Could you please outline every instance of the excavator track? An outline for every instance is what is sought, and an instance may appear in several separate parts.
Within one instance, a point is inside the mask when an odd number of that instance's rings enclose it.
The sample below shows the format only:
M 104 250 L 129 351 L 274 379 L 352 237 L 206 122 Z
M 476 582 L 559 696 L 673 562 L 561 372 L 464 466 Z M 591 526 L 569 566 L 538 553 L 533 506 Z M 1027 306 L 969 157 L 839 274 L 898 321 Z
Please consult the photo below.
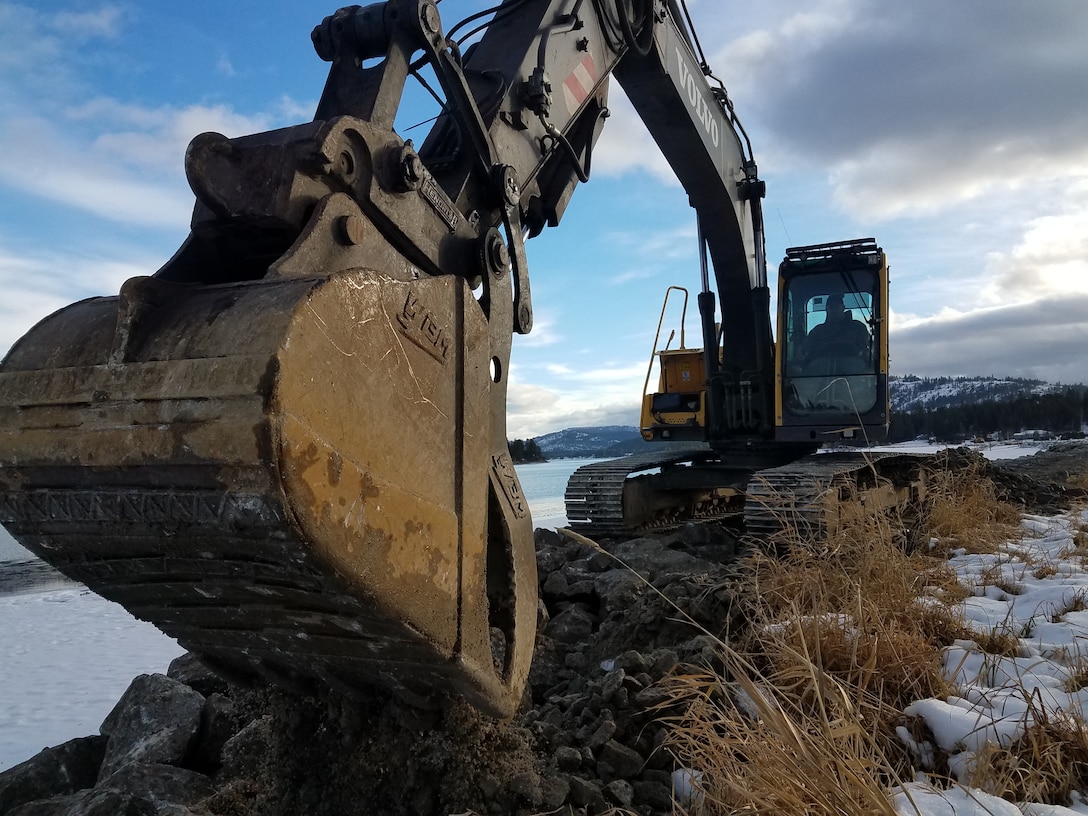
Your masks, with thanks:
M 681 450 L 657 451 L 589 464 L 581 467 L 568 480 L 565 497 L 568 525 L 577 532 L 592 537 L 609 537 L 626 535 L 643 529 L 644 525 L 633 525 L 625 516 L 624 492 L 631 475 L 679 463 L 684 463 L 709 455 L 709 447 L 701 446 Z
M 879 452 L 840 452 L 814 455 L 790 464 L 757 472 L 749 482 L 745 506 L 744 525 L 746 534 L 754 539 L 773 543 L 783 535 L 812 540 L 823 535 L 836 524 L 838 502 L 857 501 L 875 511 L 905 506 L 920 499 L 924 488 L 922 475 L 928 456 Z
M 568 519 L 573 530 L 591 538 L 621 537 L 678 527 L 687 522 L 721 519 L 743 519 L 744 533 L 752 539 L 773 542 L 785 534 L 810 539 L 822 535 L 836 523 L 836 501 L 858 501 L 876 510 L 905 506 L 920 498 L 923 487 L 922 473 L 927 457 L 907 454 L 846 452 L 812 455 L 788 464 L 752 471 L 729 470 L 718 466 L 707 447 L 686 450 L 640 454 L 579 467 L 569 480 L 566 493 Z M 682 464 L 709 465 L 704 471 L 719 483 L 717 500 L 691 499 L 692 493 L 708 496 L 708 487 L 686 493 L 678 490 L 672 498 L 654 493 L 651 481 L 649 490 L 638 490 L 638 473 Z M 650 513 L 640 513 L 636 504 L 657 504 Z

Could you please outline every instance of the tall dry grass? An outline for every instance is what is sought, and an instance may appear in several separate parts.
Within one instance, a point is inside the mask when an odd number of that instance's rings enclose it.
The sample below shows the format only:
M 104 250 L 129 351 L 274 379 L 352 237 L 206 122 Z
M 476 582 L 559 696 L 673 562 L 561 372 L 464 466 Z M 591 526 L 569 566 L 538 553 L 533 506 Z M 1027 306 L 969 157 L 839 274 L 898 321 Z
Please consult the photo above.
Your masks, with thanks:
M 1014 537 L 1020 520 L 1020 508 L 998 499 L 996 487 L 983 473 L 980 465 L 971 465 L 964 469 L 942 469 L 929 474 L 927 495 L 922 510 L 920 522 L 942 547 L 951 549 L 962 548 L 970 552 L 992 552 L 994 548 Z
M 950 549 L 992 548 L 1015 536 L 1019 511 L 998 501 L 994 487 L 976 471 L 929 473 L 923 506 L 910 513 L 869 512 L 857 500 L 829 508 L 838 520 L 818 541 L 788 534 L 769 552 L 758 549 L 749 559 L 750 586 L 744 594 L 749 627 L 739 643 L 718 643 L 724 673 L 690 672 L 672 679 L 672 699 L 661 710 L 669 726 L 668 750 L 699 775 L 701 798 L 689 809 L 703 816 L 722 814 L 864 814 L 893 812 L 887 800 L 887 787 L 915 777 L 914 760 L 896 734 L 896 726 L 924 731 L 924 724 L 904 718 L 903 709 L 914 700 L 946 696 L 952 691 L 942 673 L 941 650 L 956 639 L 969 637 L 998 650 L 1016 648 L 1016 639 L 996 632 L 990 644 L 969 629 L 951 607 L 968 594 L 946 563 Z M 1046 722 L 992 760 L 993 775 L 979 780 L 989 791 L 1010 797 L 1029 796 L 1035 801 L 1064 802 L 1072 784 L 1068 775 L 1043 770 L 1082 760 L 1083 729 L 1080 744 L 1056 723 Z M 929 542 L 911 553 L 901 545 L 905 540 Z

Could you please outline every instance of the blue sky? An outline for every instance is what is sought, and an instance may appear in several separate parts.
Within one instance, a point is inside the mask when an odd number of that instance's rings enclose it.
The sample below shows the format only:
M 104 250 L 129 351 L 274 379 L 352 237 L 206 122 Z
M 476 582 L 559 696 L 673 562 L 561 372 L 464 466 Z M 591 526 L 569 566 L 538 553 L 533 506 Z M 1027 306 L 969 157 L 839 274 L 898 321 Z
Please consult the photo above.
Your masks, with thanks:
M 921 0 L 894 6 L 874 0 L 744 3 L 688 0 L 701 40 L 751 136 L 768 192 L 765 204 L 771 272 L 787 246 L 873 235 L 889 253 L 893 282 L 892 362 L 895 373 L 1035 376 L 1063 382 L 1088 382 L 1088 51 L 1088 5 L 1067 1 Z M 180 2 L 0 1 L 0 353 L 49 311 L 85 296 L 115 293 L 127 277 L 154 272 L 187 235 L 192 197 L 181 170 L 185 145 L 198 132 L 214 130 L 235 136 L 309 120 L 323 85 L 326 67 L 313 52 L 308 33 L 334 6 L 284 0 Z M 515 341 L 510 377 L 510 435 L 523 438 L 574 425 L 634 422 L 662 296 L 669 284 L 699 285 L 693 216 L 682 191 L 615 85 L 611 118 L 594 157 L 594 177 L 576 193 L 561 225 L 528 244 L 536 328 Z M 447 28 L 481 3 L 447 0 L 439 6 Z M 433 115 L 433 107 L 411 102 L 397 124 L 404 129 Z M 423 128 L 401 134 L 422 140 Z

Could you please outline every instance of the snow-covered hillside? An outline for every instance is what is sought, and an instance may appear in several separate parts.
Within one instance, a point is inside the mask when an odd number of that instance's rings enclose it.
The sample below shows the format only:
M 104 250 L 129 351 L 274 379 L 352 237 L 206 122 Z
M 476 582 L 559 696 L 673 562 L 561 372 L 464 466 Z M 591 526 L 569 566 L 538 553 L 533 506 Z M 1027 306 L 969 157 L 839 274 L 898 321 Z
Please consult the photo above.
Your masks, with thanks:
M 612 455 L 622 453 L 616 448 L 623 445 L 642 442 L 638 429 L 633 426 L 596 426 L 570 428 L 536 437 L 536 442 L 545 456 L 549 458 L 574 458 Z
M 990 401 L 1004 401 L 1028 396 L 1059 392 L 1067 386 L 1032 379 L 983 377 L 958 377 L 921 378 L 912 376 L 890 378 L 890 390 L 893 412 L 908 412 L 916 408 L 931 410 L 938 408 Z

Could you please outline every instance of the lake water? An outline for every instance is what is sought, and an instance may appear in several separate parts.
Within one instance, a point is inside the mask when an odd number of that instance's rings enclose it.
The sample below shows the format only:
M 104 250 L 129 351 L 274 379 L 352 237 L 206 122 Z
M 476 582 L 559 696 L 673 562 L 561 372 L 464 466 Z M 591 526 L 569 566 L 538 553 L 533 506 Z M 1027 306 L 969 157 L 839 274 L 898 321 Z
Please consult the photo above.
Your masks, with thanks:
M 593 459 L 558 459 L 546 462 L 517 465 L 516 469 L 521 483 L 523 492 L 529 503 L 535 527 L 551 527 L 564 526 L 567 522 L 565 512 L 564 494 L 567 481 L 572 473 L 579 467 L 597 460 Z

